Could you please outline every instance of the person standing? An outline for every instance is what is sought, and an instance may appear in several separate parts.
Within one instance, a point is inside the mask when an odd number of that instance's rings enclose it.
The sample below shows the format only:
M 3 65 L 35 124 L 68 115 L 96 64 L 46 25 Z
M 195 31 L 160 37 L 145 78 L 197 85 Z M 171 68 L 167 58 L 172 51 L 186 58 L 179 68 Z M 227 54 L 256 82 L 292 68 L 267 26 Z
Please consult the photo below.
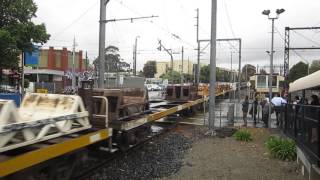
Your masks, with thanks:
M 242 108 L 243 116 L 244 126 L 247 126 L 247 115 L 249 107 L 249 100 L 248 96 L 246 96 L 244 101 L 242 103 Z
M 274 106 L 274 108 L 276 115 L 276 125 L 279 126 L 279 122 L 280 114 L 283 109 L 284 108 L 282 108 L 284 104 L 287 104 L 286 100 L 281 97 L 280 98 L 278 94 L 276 94 L 275 97 L 272 98 L 271 102 Z
M 258 105 L 258 98 L 256 97 L 253 102 L 252 105 L 252 107 L 250 111 L 252 111 L 252 115 L 254 123 L 254 126 L 256 126 L 256 122 L 257 124 L 256 119 L 257 113 L 258 107 L 257 109 Z
M 264 123 L 266 128 L 268 128 L 268 125 L 269 111 L 270 102 L 269 104 L 269 98 L 265 98 L 261 103 L 262 107 L 262 120 Z

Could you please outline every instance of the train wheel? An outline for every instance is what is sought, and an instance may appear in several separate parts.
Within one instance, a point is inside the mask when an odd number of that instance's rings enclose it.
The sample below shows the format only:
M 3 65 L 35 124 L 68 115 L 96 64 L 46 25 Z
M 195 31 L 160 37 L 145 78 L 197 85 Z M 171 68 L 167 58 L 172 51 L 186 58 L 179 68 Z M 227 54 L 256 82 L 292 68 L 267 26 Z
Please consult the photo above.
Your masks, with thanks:
M 22 179 L 27 180 L 67 180 L 71 178 L 74 169 L 79 159 L 79 158 L 76 152 L 75 154 L 66 155 L 56 159 L 51 160 L 42 164 L 38 165 L 12 175 L 4 179 L 11 180 L 18 180 Z

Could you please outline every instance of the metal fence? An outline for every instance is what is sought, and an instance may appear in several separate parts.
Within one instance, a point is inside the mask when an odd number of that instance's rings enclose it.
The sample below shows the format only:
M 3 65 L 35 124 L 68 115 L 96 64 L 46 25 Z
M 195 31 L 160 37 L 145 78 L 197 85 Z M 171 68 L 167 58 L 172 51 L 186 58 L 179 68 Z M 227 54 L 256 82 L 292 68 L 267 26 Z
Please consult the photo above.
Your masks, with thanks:
M 286 135 L 294 139 L 299 147 L 309 156 L 311 161 L 318 164 L 320 167 L 320 144 L 319 140 L 320 136 L 320 106 L 305 105 L 301 105 L 287 104 L 281 114 L 281 118 L 282 122 L 280 125 L 280 127 Z

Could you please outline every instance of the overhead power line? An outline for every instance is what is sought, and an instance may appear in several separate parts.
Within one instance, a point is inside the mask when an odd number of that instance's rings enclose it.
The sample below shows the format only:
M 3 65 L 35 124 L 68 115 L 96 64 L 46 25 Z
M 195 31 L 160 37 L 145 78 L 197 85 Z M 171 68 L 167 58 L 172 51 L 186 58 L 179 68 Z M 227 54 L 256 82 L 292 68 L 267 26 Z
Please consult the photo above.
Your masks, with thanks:
M 187 41 L 183 39 L 175 33 L 174 33 L 158 24 L 152 21 L 150 21 L 146 20 L 146 22 L 153 24 L 154 26 L 165 32 L 171 37 L 172 37 L 177 40 L 178 40 L 191 47 L 195 48 L 195 46 L 191 43 L 190 43 Z M 116 0 L 120 5 L 126 8 L 132 12 L 136 14 L 141 16 L 142 14 L 125 4 L 124 4 L 122 0 Z
M 98 5 L 99 1 L 100 0 L 96 0 L 96 2 L 82 13 L 81 12 L 80 16 L 75 19 L 69 24 L 62 29 L 62 30 L 57 33 L 52 36 L 56 38 L 58 37 L 64 32 L 74 25 L 76 23 L 82 18 L 92 9 L 97 5 Z
M 299 35 L 305 39 L 317 45 L 318 46 L 320 46 L 320 44 L 317 42 L 307 37 L 301 33 L 298 32 L 294 30 L 292 30 L 293 32 Z

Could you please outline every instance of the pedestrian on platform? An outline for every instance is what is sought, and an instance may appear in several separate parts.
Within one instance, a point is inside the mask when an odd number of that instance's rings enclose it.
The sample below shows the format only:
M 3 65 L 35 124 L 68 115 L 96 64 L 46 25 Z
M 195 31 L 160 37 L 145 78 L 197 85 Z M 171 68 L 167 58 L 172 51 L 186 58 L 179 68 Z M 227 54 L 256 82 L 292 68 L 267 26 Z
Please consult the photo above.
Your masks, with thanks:
M 275 97 L 272 98 L 271 102 L 274 106 L 274 108 L 276 115 L 276 125 L 279 126 L 280 116 L 280 115 L 283 110 L 283 106 L 288 103 L 287 102 L 287 101 L 281 97 L 277 94 L 276 93 Z
M 252 116 L 254 122 L 254 126 L 256 126 L 256 122 L 257 124 L 256 119 L 257 113 L 258 107 L 257 109 L 258 105 L 258 98 L 256 97 L 253 102 L 252 105 L 251 110 L 250 108 L 250 113 Z
M 242 108 L 243 116 L 244 126 L 247 126 L 247 115 L 249 107 L 249 100 L 248 96 L 246 96 L 244 101 L 242 103 Z
M 316 106 L 320 105 L 319 99 L 318 96 L 313 94 L 312 96 L 311 94 L 311 100 L 312 98 L 310 105 L 312 105 Z
M 268 124 L 269 112 L 269 107 L 270 105 L 269 98 L 265 98 L 262 102 L 261 104 L 262 106 L 262 120 L 264 123 L 266 128 L 268 128 Z

